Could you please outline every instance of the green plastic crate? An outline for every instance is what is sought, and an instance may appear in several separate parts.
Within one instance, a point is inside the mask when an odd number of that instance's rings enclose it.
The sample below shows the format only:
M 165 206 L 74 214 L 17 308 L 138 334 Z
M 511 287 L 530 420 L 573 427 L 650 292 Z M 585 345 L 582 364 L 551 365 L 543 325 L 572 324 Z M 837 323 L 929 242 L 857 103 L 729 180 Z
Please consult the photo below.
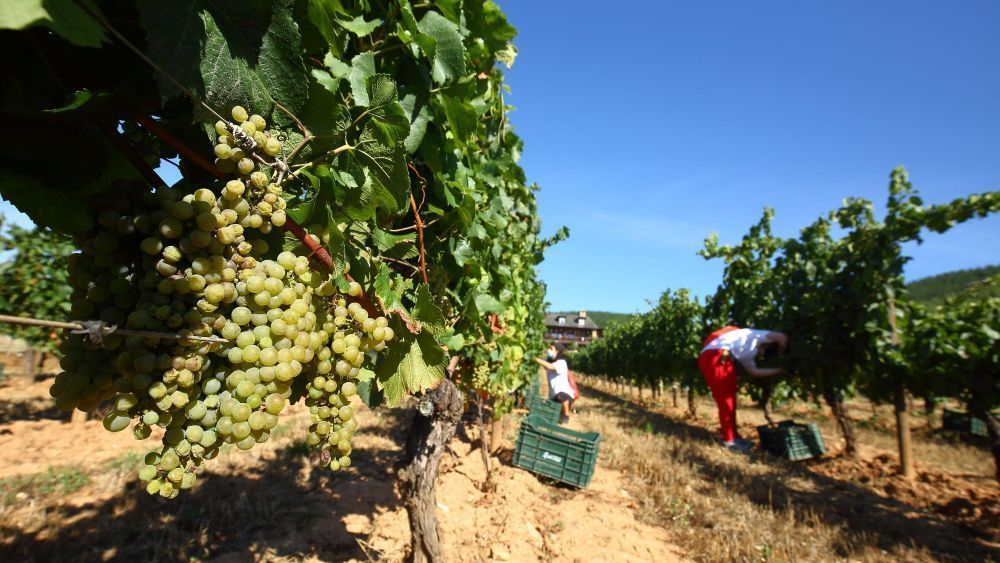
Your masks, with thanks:
M 549 400 L 538 395 L 529 397 L 528 402 L 529 414 L 538 416 L 547 422 L 554 424 L 558 423 L 561 413 L 561 403 Z
M 577 432 L 548 422 L 534 415 L 530 415 L 522 420 L 516 445 L 513 464 L 536 474 L 551 478 L 575 487 L 584 488 L 589 484 L 593 475 L 599 450 L 600 434 L 595 432 Z
M 795 461 L 809 459 L 819 456 L 826 452 L 825 445 L 817 424 L 800 424 L 790 421 L 783 421 L 773 428 L 766 425 L 757 427 L 762 449 L 780 457 Z
M 541 386 L 539 378 L 536 377 L 528 386 L 527 397 L 536 397 L 541 395 Z
M 967 412 L 953 409 L 946 408 L 943 412 L 943 428 L 956 431 L 984 437 L 988 435 L 987 427 L 983 420 L 972 416 Z

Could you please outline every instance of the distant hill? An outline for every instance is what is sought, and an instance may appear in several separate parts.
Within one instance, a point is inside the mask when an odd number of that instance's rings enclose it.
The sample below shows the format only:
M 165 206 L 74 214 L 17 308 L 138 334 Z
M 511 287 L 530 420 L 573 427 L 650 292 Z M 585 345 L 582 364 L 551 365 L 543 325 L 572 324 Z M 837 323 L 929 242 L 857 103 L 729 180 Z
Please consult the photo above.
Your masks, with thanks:
M 593 320 L 596 324 L 602 328 L 606 328 L 610 324 L 622 321 L 631 316 L 630 314 L 622 313 L 599 311 L 593 311 L 587 310 L 587 316 Z M 557 311 L 558 314 L 564 314 L 568 316 L 573 315 L 578 315 L 579 311 Z
M 916 280 L 907 284 L 909 295 L 913 300 L 927 305 L 937 305 L 943 303 L 946 298 L 970 288 L 978 282 L 1000 274 L 1000 265 L 995 265 L 978 268 L 958 270 Z M 1000 292 L 1000 289 L 994 288 L 994 293 Z

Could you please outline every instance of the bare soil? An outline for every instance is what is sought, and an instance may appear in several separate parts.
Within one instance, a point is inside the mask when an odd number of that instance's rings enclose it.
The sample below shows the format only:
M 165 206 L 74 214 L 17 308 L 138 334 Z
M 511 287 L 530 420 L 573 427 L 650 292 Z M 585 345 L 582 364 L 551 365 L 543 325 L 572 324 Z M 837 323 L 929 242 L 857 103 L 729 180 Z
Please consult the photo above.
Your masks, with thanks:
M 137 442 L 126 432 L 106 433 L 97 419 L 76 424 L 39 416 L 31 420 L 32 407 L 46 410 L 48 381 L 19 381 L 13 377 L 0 387 L 0 404 L 15 402 L 24 406 L 28 419 L 0 423 L 0 499 L 0 561 L 147 561 L 403 561 L 409 544 L 408 520 L 395 491 L 394 465 L 412 410 L 377 413 L 359 407 L 362 431 L 357 435 L 353 467 L 337 473 L 315 467 L 301 442 L 309 417 L 302 405 L 295 405 L 269 441 L 248 453 L 229 449 L 208 465 L 195 489 L 171 502 L 145 495 L 135 474 L 141 455 L 153 445 L 151 441 Z M 681 551 L 670 540 L 667 528 L 638 520 L 636 502 L 625 489 L 624 478 L 617 470 L 601 468 L 586 491 L 546 482 L 510 465 L 511 449 L 503 449 L 491 461 L 496 489 L 487 495 L 480 490 L 486 476 L 479 450 L 464 431 L 446 455 L 438 485 L 438 513 L 444 547 L 451 561 L 685 561 Z

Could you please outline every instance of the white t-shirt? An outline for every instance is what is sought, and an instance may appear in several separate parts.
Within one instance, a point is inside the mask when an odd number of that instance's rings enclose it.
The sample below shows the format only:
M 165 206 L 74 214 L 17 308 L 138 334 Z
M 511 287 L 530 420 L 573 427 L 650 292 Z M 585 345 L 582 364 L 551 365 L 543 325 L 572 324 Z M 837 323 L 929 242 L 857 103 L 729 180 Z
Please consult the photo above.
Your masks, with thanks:
M 760 345 L 771 331 L 755 329 L 738 329 L 723 334 L 710 341 L 701 351 L 720 349 L 728 350 L 730 354 L 744 365 L 756 366 L 755 360 Z
M 554 398 L 557 393 L 564 393 L 569 396 L 575 398 L 575 394 L 569 381 L 569 370 L 568 365 L 565 359 L 559 359 L 551 363 L 555 370 L 547 370 L 547 376 L 550 398 Z

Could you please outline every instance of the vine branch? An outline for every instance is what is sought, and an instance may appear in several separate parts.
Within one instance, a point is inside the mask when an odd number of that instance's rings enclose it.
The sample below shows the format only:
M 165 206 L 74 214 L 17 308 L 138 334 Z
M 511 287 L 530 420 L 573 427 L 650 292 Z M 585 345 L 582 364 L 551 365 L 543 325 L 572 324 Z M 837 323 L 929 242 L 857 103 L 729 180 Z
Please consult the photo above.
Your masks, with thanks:
M 414 214 L 419 246 L 420 270 L 422 278 L 424 284 L 428 284 L 428 278 L 426 264 L 426 258 L 424 238 L 424 227 L 416 201 L 411 190 L 410 197 L 411 208 Z M 408 163 L 408 166 L 421 182 L 422 188 L 426 185 L 426 181 L 417 170 L 412 163 Z

